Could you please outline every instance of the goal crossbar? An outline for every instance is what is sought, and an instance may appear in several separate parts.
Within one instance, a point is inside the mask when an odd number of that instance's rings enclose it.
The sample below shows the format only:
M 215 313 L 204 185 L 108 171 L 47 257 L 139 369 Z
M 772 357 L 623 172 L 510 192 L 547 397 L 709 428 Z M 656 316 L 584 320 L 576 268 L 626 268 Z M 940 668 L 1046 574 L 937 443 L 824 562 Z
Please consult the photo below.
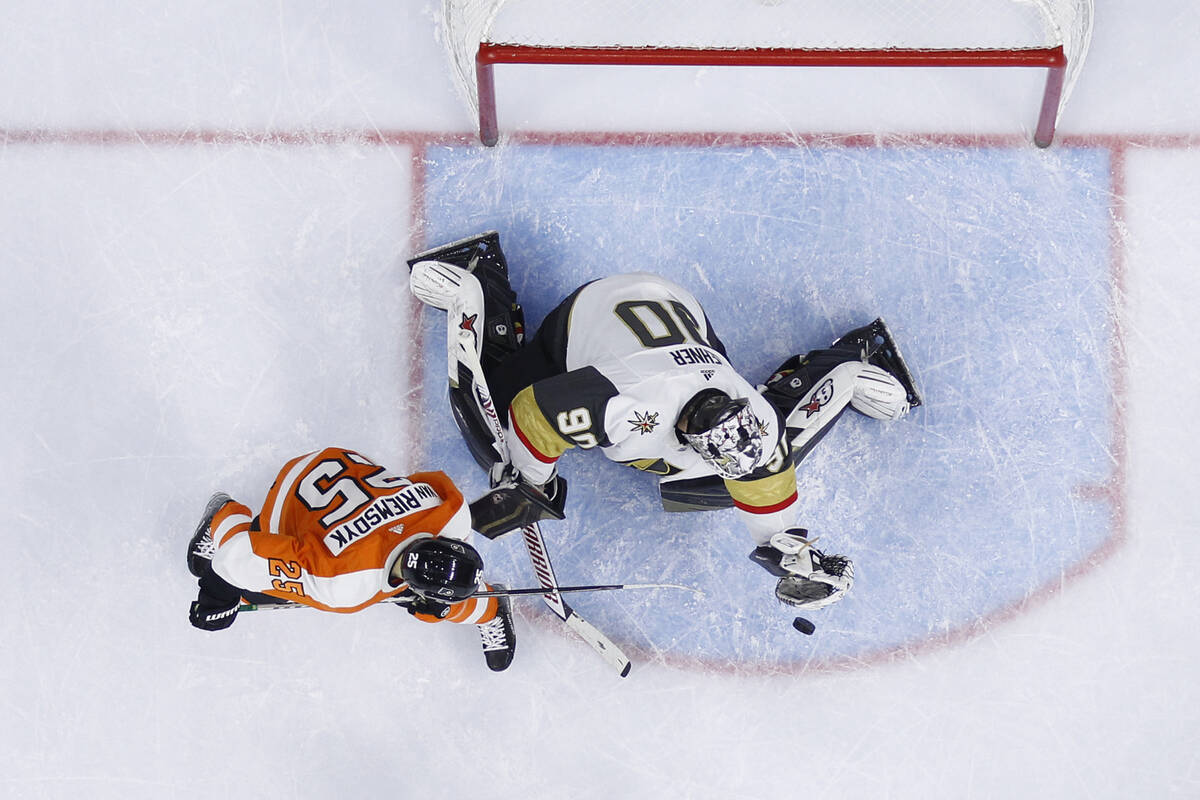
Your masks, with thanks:
M 494 146 L 499 140 L 493 67 L 499 64 L 547 65 L 552 64 L 585 65 L 730 66 L 814 67 L 829 66 L 890 67 L 1019 67 L 1047 69 L 1047 76 L 1034 136 L 1035 145 L 1045 148 L 1053 141 L 1068 62 L 1063 46 L 1031 48 L 978 49 L 903 48 L 740 48 L 712 49 L 663 47 L 643 48 L 619 47 L 554 47 L 500 44 L 482 42 L 476 56 L 476 70 L 480 141 L 487 146 Z

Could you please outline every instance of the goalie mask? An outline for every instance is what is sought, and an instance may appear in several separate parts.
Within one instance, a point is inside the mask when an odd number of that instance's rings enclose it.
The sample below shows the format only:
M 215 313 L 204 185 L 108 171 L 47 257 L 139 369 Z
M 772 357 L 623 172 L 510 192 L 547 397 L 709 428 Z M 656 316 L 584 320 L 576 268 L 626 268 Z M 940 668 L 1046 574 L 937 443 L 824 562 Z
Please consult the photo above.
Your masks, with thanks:
M 765 426 L 753 412 L 746 398 L 732 398 L 716 389 L 707 389 L 694 396 L 685 406 L 677 424 L 681 437 L 721 477 L 731 479 L 743 477 L 754 470 L 763 453 Z
M 446 603 L 453 603 L 466 599 L 478 590 L 484 562 L 476 549 L 465 542 L 448 538 L 431 538 L 422 540 L 406 549 L 398 559 L 400 577 L 418 596 Z

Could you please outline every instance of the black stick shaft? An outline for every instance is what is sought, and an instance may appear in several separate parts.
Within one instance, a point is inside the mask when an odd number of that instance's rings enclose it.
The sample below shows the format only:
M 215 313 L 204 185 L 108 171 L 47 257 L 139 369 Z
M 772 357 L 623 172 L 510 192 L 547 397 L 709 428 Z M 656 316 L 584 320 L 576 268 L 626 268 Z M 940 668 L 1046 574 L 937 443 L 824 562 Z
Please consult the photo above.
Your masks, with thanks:
M 699 590 L 676 584 L 609 584 L 605 585 L 588 585 L 557 587 L 537 587 L 476 592 L 470 597 L 481 598 L 533 595 L 541 595 L 553 592 L 563 593 L 597 591 L 607 591 L 627 589 L 644 589 L 667 588 L 683 589 L 698 594 L 702 594 Z M 300 603 L 286 601 L 284 602 L 258 605 L 252 604 L 244 604 L 239 607 L 239 611 L 247 611 L 303 607 Z M 411 601 L 411 597 L 395 597 L 379 601 L 403 605 Z
M 556 592 L 561 593 L 595 591 L 606 591 L 626 589 L 649 588 L 686 588 L 668 584 L 614 584 L 610 585 L 592 585 L 547 587 L 537 587 L 477 592 L 472 597 L 481 598 L 543 594 Z

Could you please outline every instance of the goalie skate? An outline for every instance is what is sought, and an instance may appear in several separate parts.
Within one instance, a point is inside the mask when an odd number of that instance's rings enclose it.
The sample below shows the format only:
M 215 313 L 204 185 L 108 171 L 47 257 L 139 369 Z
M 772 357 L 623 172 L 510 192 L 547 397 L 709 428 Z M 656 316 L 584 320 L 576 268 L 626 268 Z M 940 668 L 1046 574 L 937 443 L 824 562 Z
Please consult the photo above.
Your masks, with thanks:
M 493 230 L 423 251 L 407 261 L 410 269 L 420 262 L 433 261 L 452 265 L 470 272 L 478 272 L 482 268 L 502 276 L 506 284 L 508 279 L 507 263 L 500 246 L 498 232 Z
M 920 406 L 923 402 L 909 368 L 885 321 L 880 317 L 871 323 L 848 333 L 841 337 L 834 343 L 834 347 L 856 344 L 860 347 L 864 360 L 885 370 L 896 378 L 904 387 L 910 407 Z

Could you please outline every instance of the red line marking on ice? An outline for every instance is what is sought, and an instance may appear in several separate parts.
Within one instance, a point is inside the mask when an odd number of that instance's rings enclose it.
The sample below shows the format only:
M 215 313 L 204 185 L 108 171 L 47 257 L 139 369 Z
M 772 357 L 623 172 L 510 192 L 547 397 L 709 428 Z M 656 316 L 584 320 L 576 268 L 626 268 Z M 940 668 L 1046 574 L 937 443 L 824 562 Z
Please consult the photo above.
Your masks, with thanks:
M 1065 572 L 1061 579 L 1045 586 L 1024 599 L 954 629 L 911 643 L 862 655 L 808 662 L 748 664 L 680 656 L 622 643 L 627 652 L 643 660 L 677 667 L 743 675 L 828 673 L 894 662 L 940 648 L 962 643 L 1049 600 L 1070 583 L 1097 568 L 1127 541 L 1127 441 L 1126 436 L 1127 364 L 1124 340 L 1126 265 L 1124 241 L 1128 150 L 1183 150 L 1200 148 L 1200 134 L 1059 134 L 1052 146 L 1107 149 L 1111 154 L 1110 271 L 1115 327 L 1110 348 L 1114 403 L 1112 423 L 1113 471 L 1105 484 L 1078 487 L 1080 497 L 1109 503 L 1113 516 L 1112 532 L 1102 545 Z M 261 131 L 214 129 L 183 130 L 51 129 L 0 129 L 0 146 L 165 147 L 215 146 L 222 147 L 268 146 L 305 147 L 351 145 L 411 148 L 410 246 L 414 252 L 424 248 L 425 166 L 428 148 L 443 146 L 479 146 L 474 133 L 367 130 L 305 130 Z M 839 146 L 844 147 L 971 147 L 1032 148 L 1025 134 L 976 135 L 947 133 L 891 134 L 684 132 L 521 132 L 502 136 L 499 151 L 506 144 L 654 147 L 658 146 L 733 147 Z M 410 397 L 422 392 L 421 326 L 416 324 L 407 367 Z M 521 614 L 534 623 L 557 626 L 557 621 L 530 614 Z M 404 424 L 405 438 L 416 439 L 420 426 Z M 414 299 L 407 310 L 415 322 L 421 305 Z M 401 452 L 418 452 L 410 445 Z

